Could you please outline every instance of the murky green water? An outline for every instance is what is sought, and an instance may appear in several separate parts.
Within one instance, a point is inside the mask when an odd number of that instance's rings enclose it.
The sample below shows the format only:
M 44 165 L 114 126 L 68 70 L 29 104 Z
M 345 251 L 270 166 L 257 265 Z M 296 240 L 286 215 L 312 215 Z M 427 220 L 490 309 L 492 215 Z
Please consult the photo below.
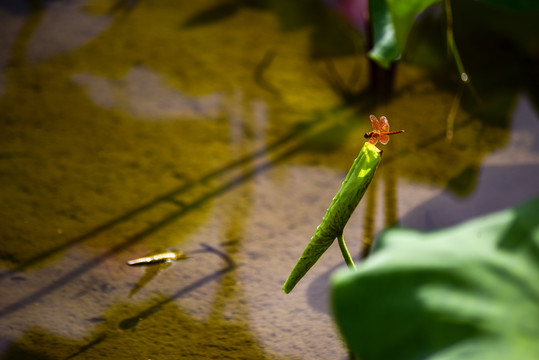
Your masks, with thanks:
M 289 296 L 280 289 L 362 145 L 369 114 L 387 115 L 393 129 L 406 129 L 406 134 L 394 136 L 386 147 L 377 179 L 345 230 L 350 249 L 358 254 L 362 242 L 391 223 L 426 230 L 440 228 L 523 201 L 539 194 L 539 129 L 537 75 L 539 35 L 519 24 L 537 24 L 536 17 L 492 11 L 477 20 L 485 9 L 455 1 L 456 37 L 477 97 L 468 86 L 461 93 L 450 58 L 446 60 L 443 29 L 435 10 L 424 16 L 414 30 L 405 59 L 396 70 L 392 98 L 384 103 L 369 96 L 369 69 L 360 37 L 320 2 L 252 1 L 80 1 L 0 1 L 0 129 L 0 355 L 2 359 L 244 359 L 343 359 L 347 354 L 332 324 L 326 300 L 327 276 L 343 262 L 337 247 L 331 249 Z M 126 260 L 179 247 L 191 255 L 189 259 L 151 270 L 126 266 Z

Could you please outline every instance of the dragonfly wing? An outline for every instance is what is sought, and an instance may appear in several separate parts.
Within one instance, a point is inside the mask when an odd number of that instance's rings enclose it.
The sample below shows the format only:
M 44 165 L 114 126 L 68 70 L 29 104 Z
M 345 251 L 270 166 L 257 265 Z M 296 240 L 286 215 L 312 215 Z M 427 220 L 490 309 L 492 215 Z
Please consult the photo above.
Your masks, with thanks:
M 380 134 L 379 139 L 380 143 L 384 144 L 385 146 L 389 141 L 389 135 L 385 133 L 381 133 L 383 134 Z
M 386 117 L 385 116 L 381 116 L 380 121 L 380 131 L 383 132 L 389 132 L 389 123 Z
M 380 124 L 378 120 L 374 115 L 370 115 L 371 125 L 372 123 L 373 130 L 378 131 L 379 131 L 380 127 Z

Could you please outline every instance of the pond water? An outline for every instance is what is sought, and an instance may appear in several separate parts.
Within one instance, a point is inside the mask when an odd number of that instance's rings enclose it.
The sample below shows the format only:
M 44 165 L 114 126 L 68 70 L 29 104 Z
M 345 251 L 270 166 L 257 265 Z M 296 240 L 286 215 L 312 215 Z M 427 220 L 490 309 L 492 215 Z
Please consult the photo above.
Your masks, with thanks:
M 427 231 L 441 228 L 520 203 L 539 195 L 539 138 L 538 89 L 539 31 L 524 30 L 524 24 L 538 24 L 536 15 L 512 14 L 455 1 L 456 40 L 473 84 L 461 87 L 454 65 L 446 57 L 443 27 L 438 6 L 419 18 L 403 60 L 397 65 L 391 98 L 381 102 L 369 94 L 369 69 L 362 36 L 322 2 L 250 1 L 223 2 L 206 0 L 194 2 L 132 0 L 0 1 L 0 207 L 0 359 L 346 359 L 346 351 L 332 322 L 326 293 L 330 273 L 344 263 L 335 244 L 288 296 L 280 289 L 326 210 L 364 141 L 363 133 L 369 130 L 368 114 L 387 115 L 393 129 L 406 129 L 386 144 L 377 177 L 344 231 L 348 246 L 358 259 L 361 245 L 387 226 L 396 225 Z M 152 267 L 128 267 L 127 260 L 179 248 L 189 255 L 188 259 Z

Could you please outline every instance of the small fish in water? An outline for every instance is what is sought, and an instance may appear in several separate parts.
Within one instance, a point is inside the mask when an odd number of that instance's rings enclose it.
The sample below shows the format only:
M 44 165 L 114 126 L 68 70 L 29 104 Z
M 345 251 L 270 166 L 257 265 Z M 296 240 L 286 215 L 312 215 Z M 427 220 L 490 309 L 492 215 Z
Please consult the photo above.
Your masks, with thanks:
M 132 266 L 142 266 L 158 264 L 167 263 L 178 260 L 184 259 L 188 257 L 183 251 L 179 250 L 169 251 L 164 253 L 135 259 L 127 262 L 127 265 Z

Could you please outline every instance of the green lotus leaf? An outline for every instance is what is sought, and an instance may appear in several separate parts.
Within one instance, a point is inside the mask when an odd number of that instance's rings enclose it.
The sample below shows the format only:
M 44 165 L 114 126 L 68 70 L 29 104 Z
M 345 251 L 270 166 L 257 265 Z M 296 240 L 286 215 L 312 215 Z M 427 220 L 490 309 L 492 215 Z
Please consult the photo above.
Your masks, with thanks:
M 376 61 L 382 67 L 388 68 L 392 62 L 399 59 L 405 47 L 406 41 L 414 20 L 416 16 L 426 8 L 439 0 L 409 0 L 405 1 L 393 0 L 370 0 L 369 2 L 373 31 L 374 46 L 369 53 L 369 57 Z
M 388 68 L 392 62 L 398 60 L 405 48 L 406 42 L 416 16 L 428 7 L 441 0 L 370 0 L 369 3 L 372 26 L 374 44 L 368 55 L 371 58 L 384 68 Z M 539 11 L 539 1 L 527 0 L 481 0 L 481 2 L 497 7 L 502 10 L 527 13 Z
M 539 197 L 529 203 L 467 222 L 452 228 L 427 233 L 395 228 L 383 233 L 371 257 L 359 265 L 357 271 L 339 270 L 332 276 L 331 287 L 334 315 L 339 328 L 350 349 L 363 360 L 382 359 L 539 359 Z

